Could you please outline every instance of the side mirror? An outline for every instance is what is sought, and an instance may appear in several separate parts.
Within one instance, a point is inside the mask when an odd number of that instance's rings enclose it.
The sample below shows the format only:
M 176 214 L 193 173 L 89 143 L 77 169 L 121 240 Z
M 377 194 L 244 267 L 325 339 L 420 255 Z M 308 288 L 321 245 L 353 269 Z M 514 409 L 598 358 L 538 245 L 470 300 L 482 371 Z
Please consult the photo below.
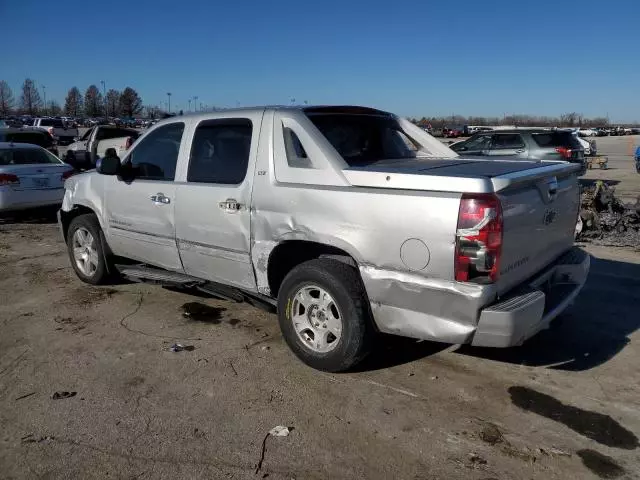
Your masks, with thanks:
M 118 174 L 120 170 L 120 158 L 116 155 L 114 149 L 108 149 L 105 156 L 97 160 L 96 164 L 96 168 L 97 172 L 104 175 L 108 175 L 113 176 Z M 113 155 L 109 155 L 109 150 L 114 150 Z

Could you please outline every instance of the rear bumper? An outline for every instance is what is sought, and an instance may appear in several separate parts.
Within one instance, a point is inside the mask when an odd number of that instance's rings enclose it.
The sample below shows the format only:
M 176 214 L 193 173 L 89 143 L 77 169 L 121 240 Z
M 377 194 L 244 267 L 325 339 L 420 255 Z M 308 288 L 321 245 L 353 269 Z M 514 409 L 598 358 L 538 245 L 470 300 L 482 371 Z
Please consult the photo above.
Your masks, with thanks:
M 497 347 L 506 347 L 520 345 L 541 330 L 548 328 L 550 323 L 571 304 L 586 282 L 590 265 L 590 256 L 581 249 L 575 247 L 559 259 L 548 269 L 498 302 L 482 310 L 480 316 L 477 328 L 471 343 L 476 346 Z
M 586 281 L 590 264 L 590 256 L 580 249 L 574 247 L 537 276 L 512 290 L 497 302 L 495 286 L 443 281 L 406 273 L 387 271 L 365 266 L 359 268 L 369 299 L 374 320 L 379 331 L 409 337 L 455 344 L 470 343 L 477 346 L 506 347 L 519 345 L 545 327 L 574 300 Z
M 56 205 L 61 204 L 64 194 L 64 188 L 37 190 L 16 190 L 10 187 L 4 186 L 0 188 L 0 212 L 6 212 L 46 206 Z

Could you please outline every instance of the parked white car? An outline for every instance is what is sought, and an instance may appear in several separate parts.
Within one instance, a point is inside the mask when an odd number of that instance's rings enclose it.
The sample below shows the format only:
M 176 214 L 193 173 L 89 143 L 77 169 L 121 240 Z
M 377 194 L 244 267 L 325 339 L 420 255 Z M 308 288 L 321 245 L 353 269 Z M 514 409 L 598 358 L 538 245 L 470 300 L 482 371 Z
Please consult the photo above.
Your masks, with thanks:
M 72 167 L 64 163 L 57 157 L 48 151 L 36 145 L 0 142 L 0 212 L 23 210 L 31 208 L 57 205 L 61 204 L 64 194 L 64 181 L 72 175 L 74 171 Z
M 597 135 L 597 131 L 590 128 L 579 128 L 577 131 L 578 135 L 582 137 L 592 137 Z

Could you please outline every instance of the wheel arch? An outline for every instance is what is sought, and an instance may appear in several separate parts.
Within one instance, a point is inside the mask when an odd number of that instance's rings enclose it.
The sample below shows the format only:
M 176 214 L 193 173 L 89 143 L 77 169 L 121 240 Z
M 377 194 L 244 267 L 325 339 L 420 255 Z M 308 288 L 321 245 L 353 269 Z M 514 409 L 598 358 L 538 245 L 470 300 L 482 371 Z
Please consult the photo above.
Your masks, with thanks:
M 354 256 L 345 250 L 335 246 L 308 240 L 286 240 L 277 244 L 271 251 L 268 258 L 267 267 L 267 280 L 270 293 L 272 297 L 277 297 L 281 284 L 288 273 L 297 266 L 307 261 L 318 258 L 329 258 L 352 266 L 357 269 L 358 264 Z

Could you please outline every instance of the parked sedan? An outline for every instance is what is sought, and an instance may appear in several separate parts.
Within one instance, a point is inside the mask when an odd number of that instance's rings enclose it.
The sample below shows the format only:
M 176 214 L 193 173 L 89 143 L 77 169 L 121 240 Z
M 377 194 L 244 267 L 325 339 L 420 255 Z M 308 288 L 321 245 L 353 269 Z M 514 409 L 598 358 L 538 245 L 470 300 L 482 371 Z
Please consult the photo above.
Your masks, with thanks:
M 43 148 L 36 145 L 0 142 L 0 212 L 23 210 L 31 208 L 58 205 L 62 202 L 64 191 L 63 185 L 65 180 L 73 174 L 74 169 Z

